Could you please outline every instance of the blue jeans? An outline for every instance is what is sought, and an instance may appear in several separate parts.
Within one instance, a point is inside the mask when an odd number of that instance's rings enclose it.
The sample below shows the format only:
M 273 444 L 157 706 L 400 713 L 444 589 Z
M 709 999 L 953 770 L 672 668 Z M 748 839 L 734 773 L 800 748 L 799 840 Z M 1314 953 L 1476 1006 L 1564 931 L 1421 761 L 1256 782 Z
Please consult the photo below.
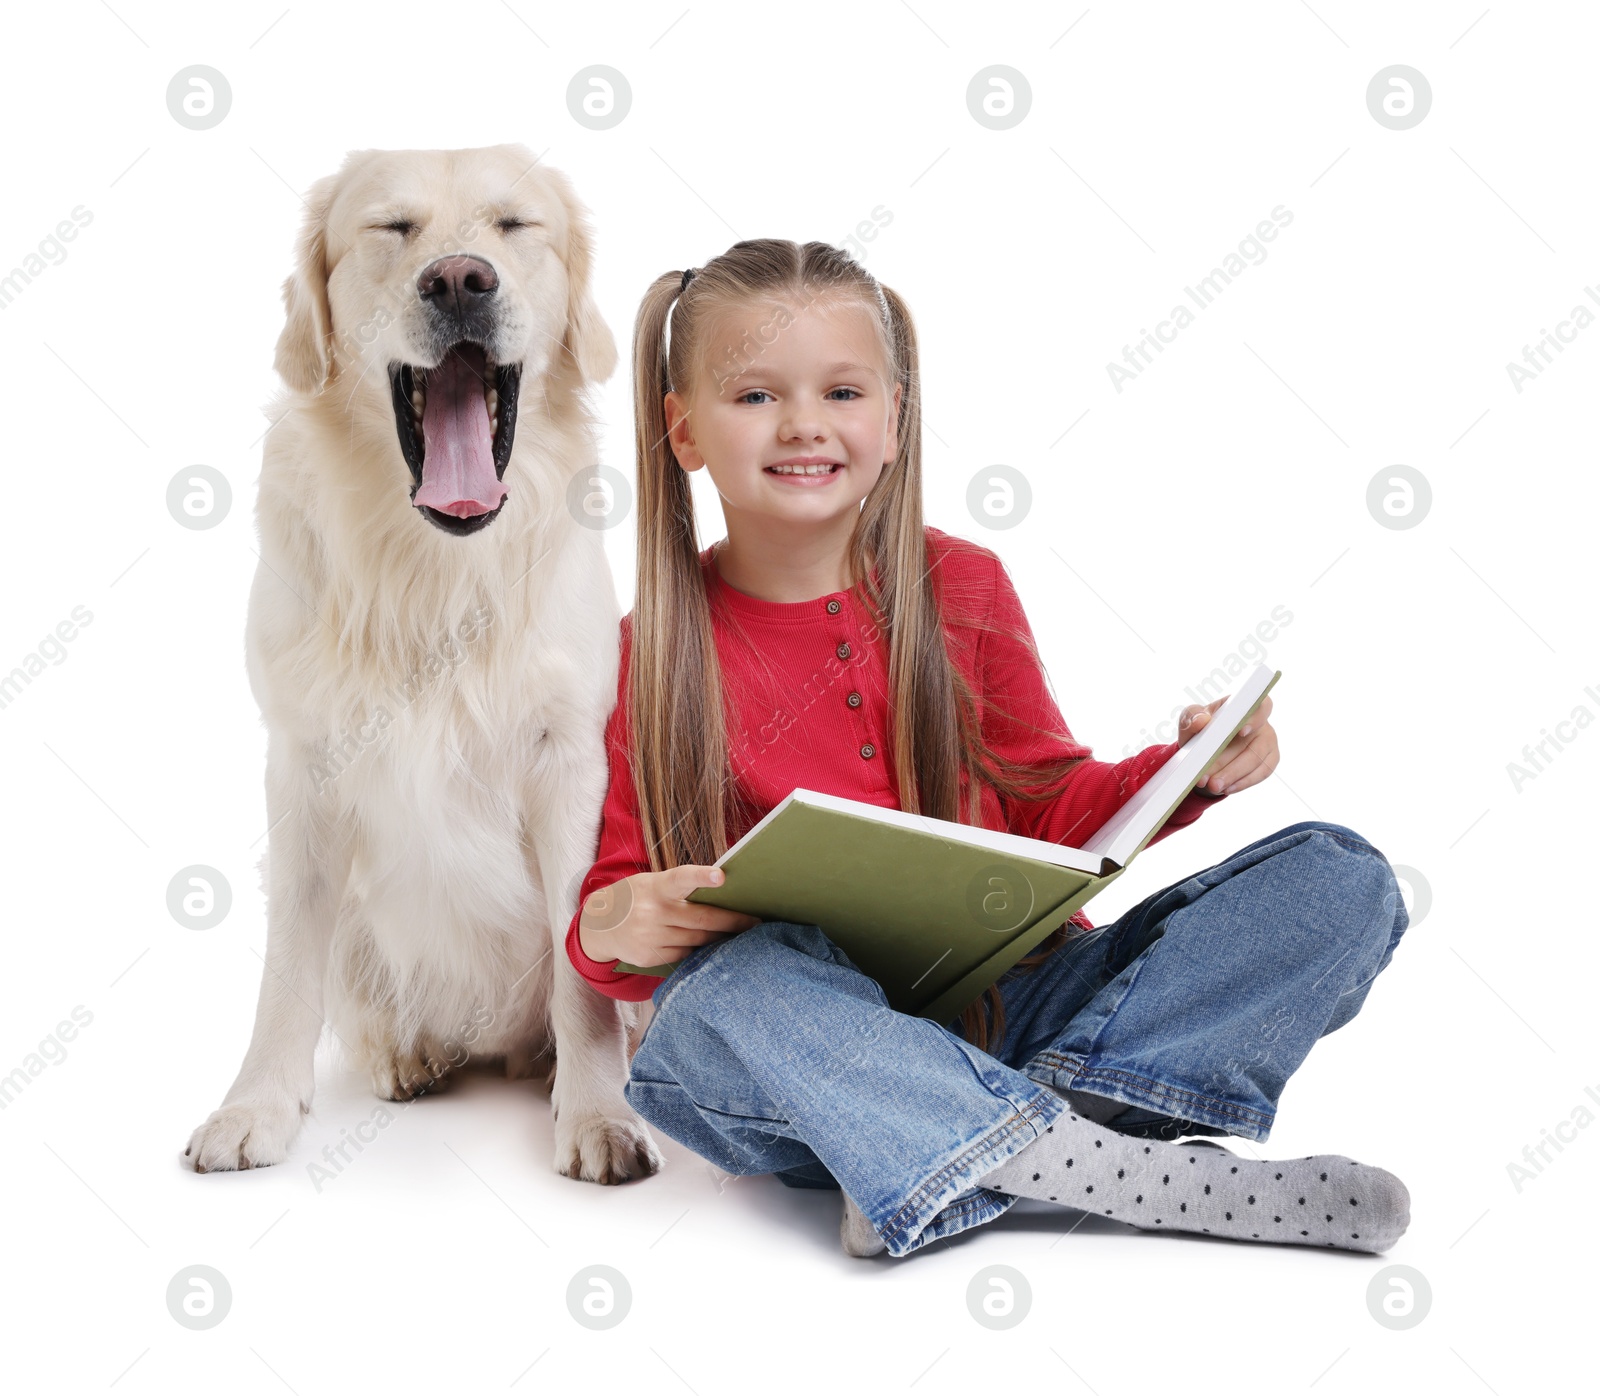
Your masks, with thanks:
M 1337 824 L 1303 821 L 1249 845 L 1226 860 L 1150 896 L 1115 921 L 1070 939 L 1033 970 L 1012 969 L 998 982 L 1006 1008 L 1003 1036 L 984 1052 L 961 1038 L 958 1021 L 945 1025 L 889 1009 L 883 993 L 818 926 L 770 921 L 692 950 L 653 993 L 654 1014 L 632 1060 L 625 1098 L 644 1120 L 729 1174 L 775 1173 L 789 1186 L 844 1187 L 896 1257 L 995 1218 L 1016 1200 L 976 1184 L 1069 1109 L 1065 1089 L 1108 1097 L 1129 1107 L 1108 1128 L 1268 1138 L 1282 1087 L 1317 1039 L 1353 1018 L 1409 923 L 1395 877 L 1385 857 L 1353 831 Z

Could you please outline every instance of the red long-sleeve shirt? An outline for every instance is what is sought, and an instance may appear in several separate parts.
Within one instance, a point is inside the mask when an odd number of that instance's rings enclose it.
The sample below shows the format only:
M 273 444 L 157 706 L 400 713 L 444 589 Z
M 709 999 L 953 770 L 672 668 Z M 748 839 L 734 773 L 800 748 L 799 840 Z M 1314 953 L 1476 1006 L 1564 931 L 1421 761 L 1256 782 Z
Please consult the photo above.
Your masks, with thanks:
M 884 743 L 891 734 L 886 642 L 857 587 L 794 603 L 762 601 L 723 582 L 709 547 L 700 556 L 725 690 L 735 715 L 728 724 L 733 772 L 757 813 L 742 827 L 727 830 L 730 844 L 795 788 L 800 787 L 899 809 L 894 773 L 885 762 Z M 1092 757 L 1091 749 L 1076 742 L 1049 691 L 1045 673 L 1031 651 L 1032 632 L 1008 573 L 993 551 L 930 526 L 925 529 L 931 564 L 947 599 L 944 628 L 951 659 L 973 689 L 985 742 L 1000 755 L 1021 762 L 1062 755 Z M 580 974 L 600 992 L 622 1000 L 646 1000 L 662 981 L 657 976 L 620 972 L 584 954 L 577 933 L 583 901 L 595 890 L 650 869 L 629 763 L 631 736 L 627 705 L 632 614 L 622 620 L 618 699 L 605 729 L 610 775 L 596 860 L 584 879 L 566 940 L 567 953 Z M 1121 762 L 1082 761 L 1061 793 L 1045 801 L 1004 800 L 986 783 L 980 791 L 984 826 L 1063 844 L 1087 839 L 1178 749 L 1175 742 L 1151 746 Z M 1219 798 L 1190 793 L 1152 843 L 1193 822 Z M 997 629 L 980 632 L 958 619 L 974 613 Z M 1029 732 L 1025 721 L 1056 735 L 1067 744 Z M 1093 925 L 1081 910 L 1070 919 L 1087 929 Z

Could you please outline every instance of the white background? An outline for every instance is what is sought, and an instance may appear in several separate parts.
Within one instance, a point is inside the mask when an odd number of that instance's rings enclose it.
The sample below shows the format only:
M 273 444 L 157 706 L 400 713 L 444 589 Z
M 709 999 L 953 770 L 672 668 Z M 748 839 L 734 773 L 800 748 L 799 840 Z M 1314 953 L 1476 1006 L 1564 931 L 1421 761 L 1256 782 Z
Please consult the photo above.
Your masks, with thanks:
M 1 715 L 8 951 L 0 993 L 0 1074 L 22 1065 L 80 1004 L 93 1022 L 0 1113 L 7 1235 L 4 1367 L 31 1389 L 276 1392 L 803 1388 L 842 1377 L 883 1390 L 1260 1391 L 1556 1391 L 1588 1370 L 1599 1128 L 1584 1127 L 1518 1191 L 1506 1167 L 1597 1092 L 1594 920 L 1585 896 L 1599 736 L 1590 725 L 1518 790 L 1507 766 L 1600 689 L 1593 625 L 1597 326 L 1517 393 L 1505 367 L 1600 285 L 1594 62 L 1600 25 L 1589 5 L 1369 4 L 1110 5 L 809 4 L 181 6 L 121 1 L 11 11 L 0 273 L 20 263 L 78 205 L 94 219 L 0 314 L 7 435 L 0 672 L 20 663 L 80 604 L 94 619 Z M 1016 579 L 1074 734 L 1118 758 L 1281 605 L 1293 615 L 1272 645 L 1279 773 L 1148 853 L 1090 912 L 1096 922 L 1285 825 L 1313 817 L 1349 825 L 1426 883 L 1431 897 L 1354 1023 L 1321 1042 L 1286 1090 L 1264 1158 L 1336 1151 L 1395 1170 L 1413 1193 L 1412 1229 L 1384 1258 L 1139 1233 L 1036 1204 L 906 1261 L 855 1262 L 837 1249 L 837 1194 L 719 1176 L 671 1140 L 661 1175 L 609 1190 L 554 1175 L 547 1101 L 536 1086 L 478 1077 L 412 1107 L 319 1193 L 304 1166 L 377 1106 L 363 1081 L 325 1061 L 315 1109 L 289 1163 L 248 1174 L 193 1176 L 178 1161 L 190 1131 L 220 1101 L 247 1044 L 261 967 L 264 736 L 246 686 L 242 644 L 264 405 L 303 191 L 355 147 L 462 147 L 520 140 L 570 175 L 598 225 L 598 300 L 624 351 L 648 281 L 755 235 L 841 241 L 880 204 L 893 214 L 863 260 L 910 301 L 923 346 L 928 521 L 996 548 Z M 1117 393 L 1105 368 L 1280 204 L 1294 221 L 1137 380 Z M 195 862 L 225 873 L 235 905 L 214 932 L 183 930 L 166 911 L 168 880 Z M 232 513 L 207 533 L 178 528 L 164 504 L 169 479 L 203 462 L 232 482 Z M 590 1263 L 623 1271 L 634 1298 L 622 1325 L 592 1333 L 568 1315 L 566 1284 Z M 567 82 L 594 62 L 620 69 L 634 93 L 629 119 L 596 133 L 568 115 Z M 228 1277 L 234 1305 L 222 1325 L 192 1333 L 167 1315 L 167 1283 L 196 1262 Z M 225 73 L 234 105 L 213 130 L 188 131 L 167 114 L 167 82 L 193 62 Z M 995 532 L 966 512 L 967 482 L 998 462 L 1027 475 L 1033 510 L 1018 527 Z M 1412 130 L 1386 130 L 1367 110 L 1368 81 L 1397 62 L 1426 74 L 1433 107 Z M 968 114 L 967 83 L 991 63 L 1023 72 L 1033 103 L 1020 125 L 994 132 Z M 1033 1308 L 1005 1333 L 968 1317 L 967 1283 L 995 1262 L 1027 1276 Z M 1367 1286 L 1390 1263 L 1420 1270 L 1433 1294 L 1423 1323 L 1392 1332 L 1368 1313 Z M 1384 528 L 1367 509 L 1368 482 L 1400 463 L 1428 479 L 1432 510 L 1414 528 Z M 627 367 L 604 390 L 605 461 L 632 475 Z M 632 604 L 632 526 L 607 536 L 620 601 Z M 703 498 L 703 542 L 722 535 L 714 497 Z

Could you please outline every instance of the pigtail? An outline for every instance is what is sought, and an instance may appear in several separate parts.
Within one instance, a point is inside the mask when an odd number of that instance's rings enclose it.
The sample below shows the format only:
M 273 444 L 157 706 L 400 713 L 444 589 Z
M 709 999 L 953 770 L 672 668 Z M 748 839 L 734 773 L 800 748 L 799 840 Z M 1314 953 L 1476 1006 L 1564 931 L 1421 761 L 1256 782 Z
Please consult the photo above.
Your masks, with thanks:
M 722 715 L 720 672 L 700 561 L 690 476 L 678 466 L 669 442 L 664 396 L 675 387 L 665 340 L 669 315 L 675 315 L 682 273 L 665 273 L 648 288 L 636 320 L 633 345 L 637 480 L 637 585 L 632 617 L 629 686 L 633 776 L 644 835 L 653 870 L 714 861 L 727 846 L 723 793 L 728 789 L 728 745 Z

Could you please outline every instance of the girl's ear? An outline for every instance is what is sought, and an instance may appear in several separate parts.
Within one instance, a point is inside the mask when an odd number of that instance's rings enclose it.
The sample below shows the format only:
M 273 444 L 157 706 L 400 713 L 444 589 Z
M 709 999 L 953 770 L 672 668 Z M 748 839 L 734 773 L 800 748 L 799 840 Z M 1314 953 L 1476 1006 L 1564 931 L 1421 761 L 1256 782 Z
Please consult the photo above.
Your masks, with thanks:
M 884 464 L 892 464 L 899 454 L 899 429 L 900 411 L 903 389 L 903 384 L 896 382 L 890 405 L 890 416 L 889 429 L 884 452 L 888 458 Z
M 325 176 L 312 185 L 297 242 L 295 269 L 281 286 L 287 318 L 276 345 L 274 367 L 293 390 L 313 394 L 324 386 L 331 366 L 331 312 L 328 295 L 327 219 L 337 188 L 338 174 Z
M 680 393 L 672 392 L 664 395 L 663 408 L 668 425 L 667 440 L 679 465 L 686 471 L 691 472 L 702 467 L 705 462 L 693 440 L 686 401 Z
M 562 199 L 567 211 L 568 239 L 565 260 L 569 285 L 567 317 L 562 347 L 575 363 L 580 376 L 584 381 L 601 382 L 609 378 L 618 363 L 618 352 L 613 335 L 601 315 L 592 293 L 593 236 L 586 207 L 578 200 L 568 179 L 558 171 L 547 169 L 545 174 Z

